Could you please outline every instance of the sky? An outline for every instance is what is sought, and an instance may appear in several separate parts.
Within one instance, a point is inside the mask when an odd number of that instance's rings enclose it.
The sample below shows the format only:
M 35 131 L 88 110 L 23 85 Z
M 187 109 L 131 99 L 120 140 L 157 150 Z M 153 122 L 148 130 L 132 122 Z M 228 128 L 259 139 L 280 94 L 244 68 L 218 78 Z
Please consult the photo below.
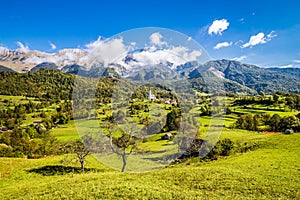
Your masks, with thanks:
M 0 45 L 10 49 L 22 47 L 53 53 L 65 48 L 82 48 L 100 36 L 108 38 L 127 30 L 144 27 L 160 27 L 178 31 L 194 39 L 205 49 L 212 59 L 231 59 L 264 67 L 300 67 L 300 1 L 283 0 L 242 0 L 204 1 L 198 0 L 192 1 L 188 0 L 182 1 L 155 0 L 147 1 L 136 0 L 120 1 L 93 1 L 89 0 L 79 1 L 75 0 L 71 1 L 53 0 L 36 1 L 32 0 L 22 1 L 17 0 L 13 1 L 1 1 L 0 24 Z

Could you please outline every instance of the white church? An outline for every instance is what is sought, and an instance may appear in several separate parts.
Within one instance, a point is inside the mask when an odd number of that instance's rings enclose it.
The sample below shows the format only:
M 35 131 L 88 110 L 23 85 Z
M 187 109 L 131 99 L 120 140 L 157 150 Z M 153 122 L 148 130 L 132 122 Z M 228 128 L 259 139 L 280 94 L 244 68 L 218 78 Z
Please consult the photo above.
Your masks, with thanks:
M 147 96 L 147 98 L 151 101 L 155 101 L 156 99 L 155 95 L 153 94 L 152 93 L 150 89 Z

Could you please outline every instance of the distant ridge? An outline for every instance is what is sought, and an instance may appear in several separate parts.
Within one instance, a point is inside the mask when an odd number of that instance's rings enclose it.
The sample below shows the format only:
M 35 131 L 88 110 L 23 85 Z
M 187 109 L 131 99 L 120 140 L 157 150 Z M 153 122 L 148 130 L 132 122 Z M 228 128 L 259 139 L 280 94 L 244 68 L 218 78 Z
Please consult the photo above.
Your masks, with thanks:
M 181 78 L 185 78 L 191 82 L 196 90 L 203 91 L 209 91 L 205 85 L 209 82 L 211 90 L 225 90 L 229 92 L 251 94 L 263 92 L 268 94 L 278 91 L 282 91 L 296 93 L 300 93 L 300 68 L 262 68 L 257 66 L 226 59 L 209 61 L 203 64 L 196 61 L 189 61 L 185 63 L 173 63 L 168 61 L 157 63 L 135 59 L 133 55 L 123 55 L 117 62 L 113 63 L 95 62 L 89 59 L 87 50 L 79 49 L 64 49 L 54 54 L 49 54 L 33 50 L 28 52 L 20 52 L 12 50 L 6 50 L 0 57 L 0 71 L 35 72 L 43 68 L 56 70 L 71 74 L 76 74 L 82 76 L 93 78 L 106 77 L 112 77 L 116 78 L 123 77 L 137 81 L 176 80 Z M 139 51 L 133 52 L 136 56 L 151 50 L 143 49 L 143 51 Z M 149 57 L 149 59 L 155 59 L 154 57 Z
M 16 72 L 10 68 L 0 65 L 0 72 Z

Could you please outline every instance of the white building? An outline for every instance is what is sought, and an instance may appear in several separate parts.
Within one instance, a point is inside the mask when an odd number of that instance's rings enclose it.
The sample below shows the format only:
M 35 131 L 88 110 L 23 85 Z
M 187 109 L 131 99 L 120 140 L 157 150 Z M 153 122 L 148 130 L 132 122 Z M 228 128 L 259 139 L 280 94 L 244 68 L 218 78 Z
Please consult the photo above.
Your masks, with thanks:
M 151 90 L 149 90 L 149 92 L 147 96 L 148 99 L 152 101 L 155 101 L 156 99 L 155 95 L 151 93 Z

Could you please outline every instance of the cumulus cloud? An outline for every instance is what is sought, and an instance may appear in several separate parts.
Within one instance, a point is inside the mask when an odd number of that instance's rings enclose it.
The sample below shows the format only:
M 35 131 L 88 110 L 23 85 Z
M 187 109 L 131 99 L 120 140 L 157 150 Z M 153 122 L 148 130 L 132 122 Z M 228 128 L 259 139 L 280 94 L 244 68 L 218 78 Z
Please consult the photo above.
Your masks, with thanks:
M 270 41 L 271 41 L 271 39 L 277 36 L 273 30 L 272 32 L 271 32 L 265 36 L 266 35 L 262 32 L 261 32 L 256 35 L 251 36 L 248 42 L 242 45 L 241 48 L 251 47 L 255 46 L 259 44 L 264 44 Z
M 57 48 L 55 44 L 49 41 L 49 44 L 51 48 L 51 50 L 55 50 Z
M 222 32 L 226 30 L 228 28 L 229 24 L 229 22 L 225 19 L 220 19 L 222 20 L 217 20 L 213 21 L 213 23 L 209 26 L 208 33 L 208 34 L 213 35 L 211 34 L 222 35 Z
M 167 45 L 167 43 L 162 41 L 163 37 L 159 32 L 158 32 L 151 34 L 149 38 L 151 44 L 156 45 L 160 47 L 164 45 Z
M 28 57 L 25 62 L 37 64 L 45 62 L 51 62 L 55 63 L 60 66 L 63 66 L 75 63 L 85 66 L 88 68 L 94 65 L 101 64 L 105 65 L 112 62 L 117 62 L 118 58 L 124 56 L 128 51 L 129 46 L 125 46 L 122 38 L 114 38 L 106 40 L 100 37 L 95 41 L 93 41 L 85 45 L 85 49 L 64 49 L 55 54 L 49 54 L 43 53 L 43 55 L 37 55 L 33 54 Z
M 223 43 L 219 43 L 214 46 L 214 49 L 219 49 L 224 47 L 228 47 L 232 45 L 232 42 L 221 42 Z
M 230 60 L 239 61 L 240 62 L 246 59 L 248 57 L 244 55 L 242 56 L 233 58 Z
M 112 64 L 119 64 L 126 68 L 147 66 L 173 63 L 172 68 L 190 61 L 195 61 L 203 53 L 199 50 L 192 50 L 182 46 L 173 46 L 166 43 L 160 33 L 153 33 L 149 38 L 149 43 L 145 45 L 142 50 L 134 51 L 137 47 L 135 42 L 130 42 L 129 44 L 125 44 L 122 37 L 119 37 L 105 40 L 101 37 L 85 45 L 85 48 L 81 49 L 64 49 L 54 54 L 46 54 L 38 55 L 32 54 L 24 62 L 39 64 L 45 62 L 52 62 L 61 67 L 69 64 L 76 63 L 89 68 L 96 65 L 102 65 L 106 66 Z M 125 57 L 130 54 L 133 59 L 125 61 Z
M 191 51 L 185 47 L 181 46 L 173 46 L 163 49 L 155 50 L 150 48 L 145 51 L 137 52 L 132 54 L 133 61 L 128 65 L 142 66 L 141 67 L 161 64 L 168 63 L 173 63 L 173 67 L 183 64 L 189 61 L 195 61 L 198 57 L 202 55 L 202 51 Z
M 259 44 L 263 44 L 266 43 L 265 34 L 261 32 L 257 34 L 258 35 L 251 36 L 249 42 L 246 43 L 241 46 L 241 48 L 251 47 Z
M 80 62 L 84 63 L 88 65 L 92 65 L 94 63 L 102 63 L 107 64 L 116 60 L 121 56 L 127 53 L 128 49 L 127 48 L 123 42 L 123 38 L 114 38 L 106 40 L 103 40 L 100 36 L 97 40 L 90 43 L 86 45 L 87 56 L 84 57 L 80 59 Z
M 21 42 L 19 41 L 15 44 L 17 44 L 19 48 L 17 49 L 16 50 L 20 52 L 26 53 L 26 52 L 30 51 L 28 45 L 25 45 Z

